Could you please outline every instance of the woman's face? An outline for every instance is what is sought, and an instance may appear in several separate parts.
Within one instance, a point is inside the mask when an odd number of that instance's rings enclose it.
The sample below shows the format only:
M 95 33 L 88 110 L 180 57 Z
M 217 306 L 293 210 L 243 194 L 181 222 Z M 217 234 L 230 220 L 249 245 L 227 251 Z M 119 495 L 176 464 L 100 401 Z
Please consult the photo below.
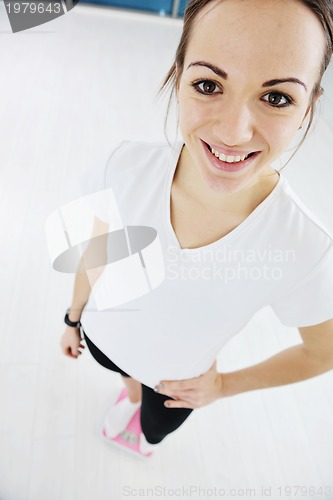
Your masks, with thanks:
M 203 14 L 211 9 L 217 2 L 211 2 L 200 12 L 188 46 L 177 92 L 179 103 L 179 126 L 190 157 L 190 161 L 199 171 L 206 186 L 219 193 L 232 193 L 240 190 L 270 172 L 270 165 L 289 145 L 309 110 L 311 92 L 317 81 L 325 47 L 325 38 L 320 23 L 312 12 L 298 1 L 270 0 L 224 0 L 203 18 Z M 214 148 L 219 157 L 209 151 L 207 144 Z M 255 153 L 247 159 L 242 158 L 250 153 Z M 213 71 L 208 65 L 215 66 Z

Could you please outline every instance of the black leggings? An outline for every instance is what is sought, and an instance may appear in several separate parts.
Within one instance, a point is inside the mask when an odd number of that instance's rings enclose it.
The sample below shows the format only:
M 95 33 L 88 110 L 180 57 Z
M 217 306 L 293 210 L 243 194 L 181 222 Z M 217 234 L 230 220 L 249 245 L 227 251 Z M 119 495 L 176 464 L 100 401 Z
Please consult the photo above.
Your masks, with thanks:
M 164 401 L 172 398 L 155 392 L 153 389 L 143 384 L 142 385 L 141 420 L 141 428 L 148 442 L 154 444 L 161 442 L 168 434 L 176 430 L 189 416 L 193 409 L 179 408 L 165 408 Z M 129 377 L 129 375 L 116 366 L 105 354 L 97 348 L 87 336 L 82 327 L 81 328 L 83 335 L 90 352 L 97 362 L 106 368 L 119 373 L 125 377 Z

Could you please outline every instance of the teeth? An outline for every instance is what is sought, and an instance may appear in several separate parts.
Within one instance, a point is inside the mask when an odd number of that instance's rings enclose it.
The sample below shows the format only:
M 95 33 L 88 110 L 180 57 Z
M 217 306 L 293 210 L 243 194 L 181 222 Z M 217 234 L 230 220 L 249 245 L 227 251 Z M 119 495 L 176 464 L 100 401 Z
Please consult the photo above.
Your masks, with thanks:
M 213 154 L 222 161 L 230 163 L 235 163 L 240 161 L 244 161 L 245 159 L 248 155 L 240 156 L 228 156 L 218 152 L 211 148 Z

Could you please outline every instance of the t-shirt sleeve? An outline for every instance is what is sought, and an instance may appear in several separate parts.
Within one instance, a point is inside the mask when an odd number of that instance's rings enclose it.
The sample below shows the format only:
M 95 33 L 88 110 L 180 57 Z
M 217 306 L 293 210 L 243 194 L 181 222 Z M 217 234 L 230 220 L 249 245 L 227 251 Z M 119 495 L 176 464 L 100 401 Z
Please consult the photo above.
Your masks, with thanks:
M 284 325 L 294 327 L 301 327 L 315 325 L 333 318 L 333 245 L 331 245 L 314 269 L 281 298 L 269 304 Z
M 119 218 L 120 217 L 113 194 L 112 185 L 112 175 L 107 175 L 107 171 L 112 173 L 112 169 L 117 168 L 117 150 L 127 141 L 122 141 L 113 148 L 109 157 L 99 161 L 94 165 L 83 172 L 79 179 L 79 183 L 81 194 L 85 198 L 86 206 L 88 206 L 91 213 L 93 215 L 105 222 L 112 225 L 114 230 L 121 225 Z M 107 177 L 111 181 L 111 185 L 106 184 Z

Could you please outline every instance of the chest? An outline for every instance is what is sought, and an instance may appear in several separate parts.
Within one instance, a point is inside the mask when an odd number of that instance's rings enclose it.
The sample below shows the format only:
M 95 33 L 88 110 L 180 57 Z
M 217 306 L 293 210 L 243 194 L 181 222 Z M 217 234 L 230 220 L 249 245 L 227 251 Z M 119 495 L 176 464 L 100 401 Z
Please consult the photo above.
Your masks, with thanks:
M 219 211 L 209 210 L 205 209 L 183 195 L 174 188 L 171 194 L 170 213 L 171 223 L 175 234 L 179 243 L 182 248 L 196 248 L 208 245 L 224 237 L 240 224 L 244 218 L 236 215 L 226 215 Z

